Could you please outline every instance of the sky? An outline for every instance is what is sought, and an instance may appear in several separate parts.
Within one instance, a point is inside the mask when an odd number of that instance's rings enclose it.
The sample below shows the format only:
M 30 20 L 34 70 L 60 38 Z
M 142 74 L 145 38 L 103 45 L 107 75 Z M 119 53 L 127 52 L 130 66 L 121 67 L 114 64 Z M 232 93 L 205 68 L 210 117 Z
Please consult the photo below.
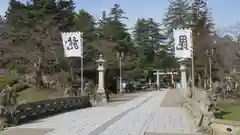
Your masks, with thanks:
M 76 6 L 76 11 L 80 10 L 78 9 L 83 9 L 91 14 L 97 19 L 99 19 L 103 10 L 109 11 L 109 10 L 115 3 L 120 4 L 121 8 L 123 8 L 126 13 L 127 18 L 129 19 L 124 21 L 128 26 L 129 28 L 133 27 L 138 17 L 139 18 L 150 18 L 150 17 L 157 21 L 161 23 L 164 15 L 169 4 L 168 0 L 75 0 Z M 240 0 L 208 0 L 208 6 L 211 10 L 213 15 L 214 22 L 216 25 L 216 29 L 220 29 L 233 25 L 237 22 L 240 22 L 240 14 L 238 17 L 238 13 L 240 13 Z M 9 0 L 1 0 L 0 7 L 0 15 L 4 15 L 8 7 L 8 4 Z M 21 1 L 27 1 L 25 0 L 18 0 Z

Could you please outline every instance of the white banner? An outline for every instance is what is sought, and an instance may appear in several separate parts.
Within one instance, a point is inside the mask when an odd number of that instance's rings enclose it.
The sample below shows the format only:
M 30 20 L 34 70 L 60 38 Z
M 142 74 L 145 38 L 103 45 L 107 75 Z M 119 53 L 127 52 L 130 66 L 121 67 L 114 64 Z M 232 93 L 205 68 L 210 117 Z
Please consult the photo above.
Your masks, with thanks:
M 62 32 L 61 34 L 63 47 L 64 49 L 64 53 L 65 57 L 81 57 L 82 59 L 83 55 L 83 40 L 81 36 L 82 35 L 81 32 Z
M 175 57 L 180 58 L 191 58 L 192 56 L 192 50 L 193 44 L 192 37 L 192 33 L 191 29 L 175 29 L 174 31 L 173 29 L 174 44 L 175 50 L 174 48 L 175 52 Z

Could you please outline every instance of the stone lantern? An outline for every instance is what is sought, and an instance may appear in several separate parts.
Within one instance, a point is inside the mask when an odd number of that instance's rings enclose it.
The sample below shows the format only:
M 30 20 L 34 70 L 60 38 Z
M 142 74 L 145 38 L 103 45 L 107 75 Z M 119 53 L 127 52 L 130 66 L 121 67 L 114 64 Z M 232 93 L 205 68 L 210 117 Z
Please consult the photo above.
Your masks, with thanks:
M 105 72 L 104 66 L 105 60 L 104 60 L 102 55 L 100 55 L 99 59 L 96 61 L 98 65 L 98 69 L 97 67 L 98 73 L 98 87 L 97 92 L 100 98 L 101 102 L 106 102 L 106 98 L 104 84 L 104 70 Z

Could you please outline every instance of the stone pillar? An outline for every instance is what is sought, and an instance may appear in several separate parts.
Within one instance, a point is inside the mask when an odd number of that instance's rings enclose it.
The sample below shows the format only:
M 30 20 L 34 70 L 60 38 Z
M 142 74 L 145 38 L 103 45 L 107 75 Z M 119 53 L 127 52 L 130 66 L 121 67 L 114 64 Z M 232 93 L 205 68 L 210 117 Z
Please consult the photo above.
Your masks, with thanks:
M 161 89 L 160 88 L 160 75 L 159 77 L 160 73 L 158 69 L 154 74 L 155 76 L 156 74 L 156 78 L 157 90 Z
M 152 89 L 152 83 L 150 78 L 148 81 L 149 88 L 150 86 Z
M 183 63 L 180 64 L 181 78 L 181 87 L 182 91 L 184 94 L 184 96 L 189 97 L 190 93 L 187 85 L 187 74 L 186 76 L 187 69 L 185 64 Z
M 102 57 L 102 55 L 100 55 L 100 58 L 96 61 L 98 65 L 98 70 L 97 68 L 98 72 L 98 76 L 99 74 L 98 79 L 98 90 L 97 88 L 98 97 L 97 102 L 105 102 L 103 103 L 107 102 L 105 93 L 104 82 L 104 69 L 105 71 L 104 66 L 105 61 Z
M 157 71 L 156 79 L 157 89 L 161 88 L 160 87 L 160 83 L 159 74 L 158 72 L 160 71 Z
M 98 87 L 97 91 L 101 93 L 105 92 L 104 83 L 104 68 L 98 67 L 98 76 L 99 74 L 98 83 Z
M 171 82 L 173 86 L 174 84 L 174 72 L 172 72 L 171 75 Z
M 174 74 L 178 74 L 178 72 L 173 71 L 169 73 L 171 74 L 171 82 L 173 86 L 173 88 L 176 88 L 176 85 L 174 79 Z

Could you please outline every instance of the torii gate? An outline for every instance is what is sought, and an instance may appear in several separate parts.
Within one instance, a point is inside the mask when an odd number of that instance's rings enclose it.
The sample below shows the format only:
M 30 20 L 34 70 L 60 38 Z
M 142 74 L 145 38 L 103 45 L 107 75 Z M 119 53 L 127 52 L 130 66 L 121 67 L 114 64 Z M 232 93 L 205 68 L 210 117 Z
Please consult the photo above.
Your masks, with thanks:
M 171 81 L 173 85 L 174 83 L 174 74 L 178 74 L 178 72 L 173 72 L 175 71 L 171 72 L 164 72 L 162 71 L 161 73 L 161 70 L 155 70 L 154 76 L 155 74 L 156 76 L 157 80 L 156 78 L 157 89 L 161 88 L 160 87 L 160 75 L 169 75 L 170 73 L 171 77 Z

